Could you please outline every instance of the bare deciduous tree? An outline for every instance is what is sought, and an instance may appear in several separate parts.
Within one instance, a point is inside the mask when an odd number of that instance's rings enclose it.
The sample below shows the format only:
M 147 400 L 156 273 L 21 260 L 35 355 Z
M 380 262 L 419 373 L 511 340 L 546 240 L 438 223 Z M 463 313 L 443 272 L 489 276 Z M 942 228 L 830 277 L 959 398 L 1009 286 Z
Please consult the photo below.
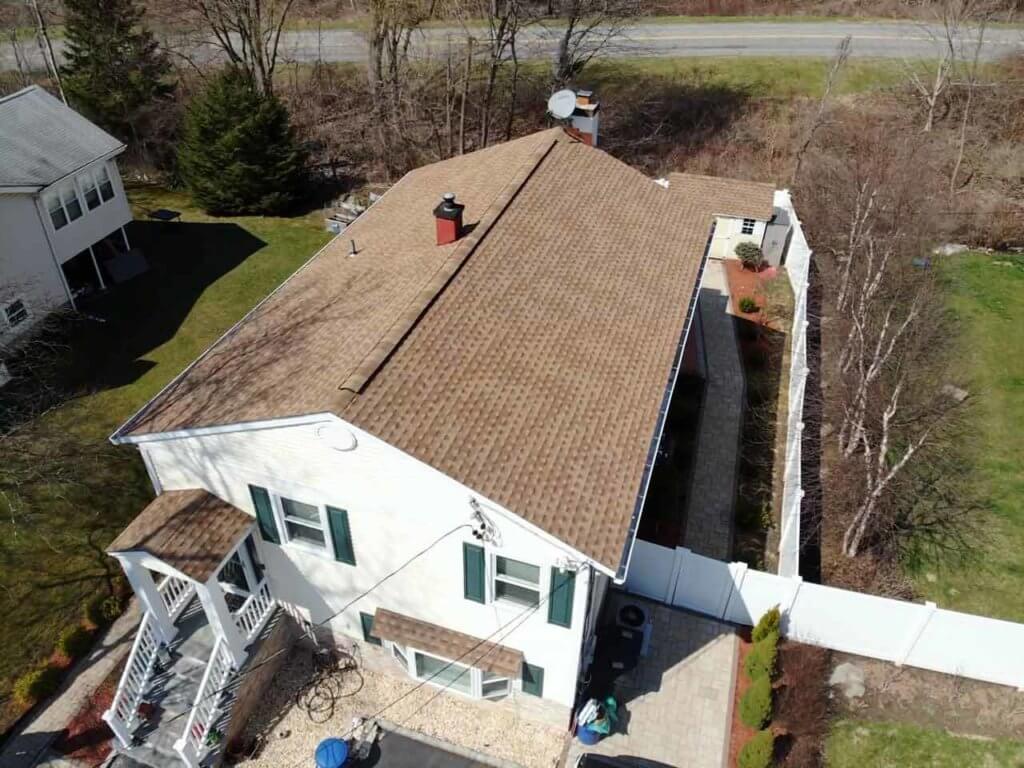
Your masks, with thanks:
M 818 130 L 824 125 L 828 103 L 843 67 L 848 59 L 852 48 L 852 37 L 847 35 L 840 43 L 831 63 L 822 94 L 814 118 L 806 133 L 805 138 L 797 152 L 790 183 L 794 185 L 800 173 L 804 158 Z
M 561 87 L 571 82 L 590 61 L 606 50 L 634 24 L 640 13 L 639 0 L 563 0 L 553 6 L 564 27 L 554 27 L 553 33 L 558 35 L 557 53 L 553 67 L 553 82 L 555 87 Z

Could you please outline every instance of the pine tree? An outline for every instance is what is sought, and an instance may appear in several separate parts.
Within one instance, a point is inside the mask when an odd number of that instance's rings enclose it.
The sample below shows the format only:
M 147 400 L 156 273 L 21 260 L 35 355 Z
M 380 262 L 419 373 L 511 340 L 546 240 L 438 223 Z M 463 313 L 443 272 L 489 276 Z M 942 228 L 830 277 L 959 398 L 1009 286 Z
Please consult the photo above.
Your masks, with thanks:
M 152 34 L 142 26 L 143 11 L 131 0 L 65 0 L 65 64 L 62 69 L 65 90 L 73 106 L 99 125 L 125 141 L 139 141 L 140 125 L 150 107 L 173 89 L 166 79 L 171 67 Z
M 178 169 L 196 201 L 208 212 L 218 214 L 243 213 L 281 213 L 297 198 L 304 176 L 305 153 L 296 141 L 287 109 L 275 96 L 261 94 L 250 77 L 240 70 L 231 67 L 217 76 L 189 105 L 186 113 L 183 137 L 178 150 Z

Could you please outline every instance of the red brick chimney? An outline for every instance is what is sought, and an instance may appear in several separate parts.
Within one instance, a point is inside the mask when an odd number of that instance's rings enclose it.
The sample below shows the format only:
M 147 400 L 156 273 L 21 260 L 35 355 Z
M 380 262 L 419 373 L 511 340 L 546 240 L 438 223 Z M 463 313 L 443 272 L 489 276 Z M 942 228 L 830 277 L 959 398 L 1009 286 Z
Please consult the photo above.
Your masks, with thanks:
M 433 211 L 436 223 L 436 231 L 437 245 L 447 245 L 461 238 L 463 226 L 463 215 L 464 205 L 455 202 L 455 194 L 450 192 L 444 194 L 442 201 Z

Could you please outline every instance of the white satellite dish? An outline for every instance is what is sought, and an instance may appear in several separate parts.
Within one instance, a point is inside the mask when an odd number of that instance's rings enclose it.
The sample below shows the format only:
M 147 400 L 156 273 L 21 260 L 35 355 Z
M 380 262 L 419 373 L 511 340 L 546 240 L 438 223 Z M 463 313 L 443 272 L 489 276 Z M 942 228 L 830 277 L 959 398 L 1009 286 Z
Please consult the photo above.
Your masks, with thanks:
M 576 93 L 570 89 L 564 89 L 558 91 L 551 95 L 548 101 L 548 110 L 551 115 L 559 119 L 566 119 L 571 117 L 576 107 Z
M 316 437 L 322 440 L 331 448 L 338 451 L 349 451 L 354 449 L 358 443 L 355 435 L 350 430 L 339 424 L 323 424 L 316 427 L 315 432 Z

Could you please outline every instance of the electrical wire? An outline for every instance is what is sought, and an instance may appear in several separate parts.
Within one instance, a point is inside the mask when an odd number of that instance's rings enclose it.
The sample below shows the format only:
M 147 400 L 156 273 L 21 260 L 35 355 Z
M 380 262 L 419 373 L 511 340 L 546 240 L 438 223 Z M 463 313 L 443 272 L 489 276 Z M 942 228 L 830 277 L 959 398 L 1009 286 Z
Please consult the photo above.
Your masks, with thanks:
M 160 724 L 146 736 L 150 738 L 157 732 L 179 719 L 189 716 L 196 705 L 212 697 L 219 696 L 235 686 L 239 681 L 284 653 L 289 652 L 303 637 L 311 636 L 314 629 L 325 625 L 343 613 L 428 552 L 447 538 L 463 528 L 473 528 L 469 523 L 463 523 L 443 534 L 379 580 L 320 622 L 309 624 L 306 630 L 298 637 L 259 663 L 235 675 L 226 685 L 211 692 L 195 702 L 191 708 L 175 715 Z

